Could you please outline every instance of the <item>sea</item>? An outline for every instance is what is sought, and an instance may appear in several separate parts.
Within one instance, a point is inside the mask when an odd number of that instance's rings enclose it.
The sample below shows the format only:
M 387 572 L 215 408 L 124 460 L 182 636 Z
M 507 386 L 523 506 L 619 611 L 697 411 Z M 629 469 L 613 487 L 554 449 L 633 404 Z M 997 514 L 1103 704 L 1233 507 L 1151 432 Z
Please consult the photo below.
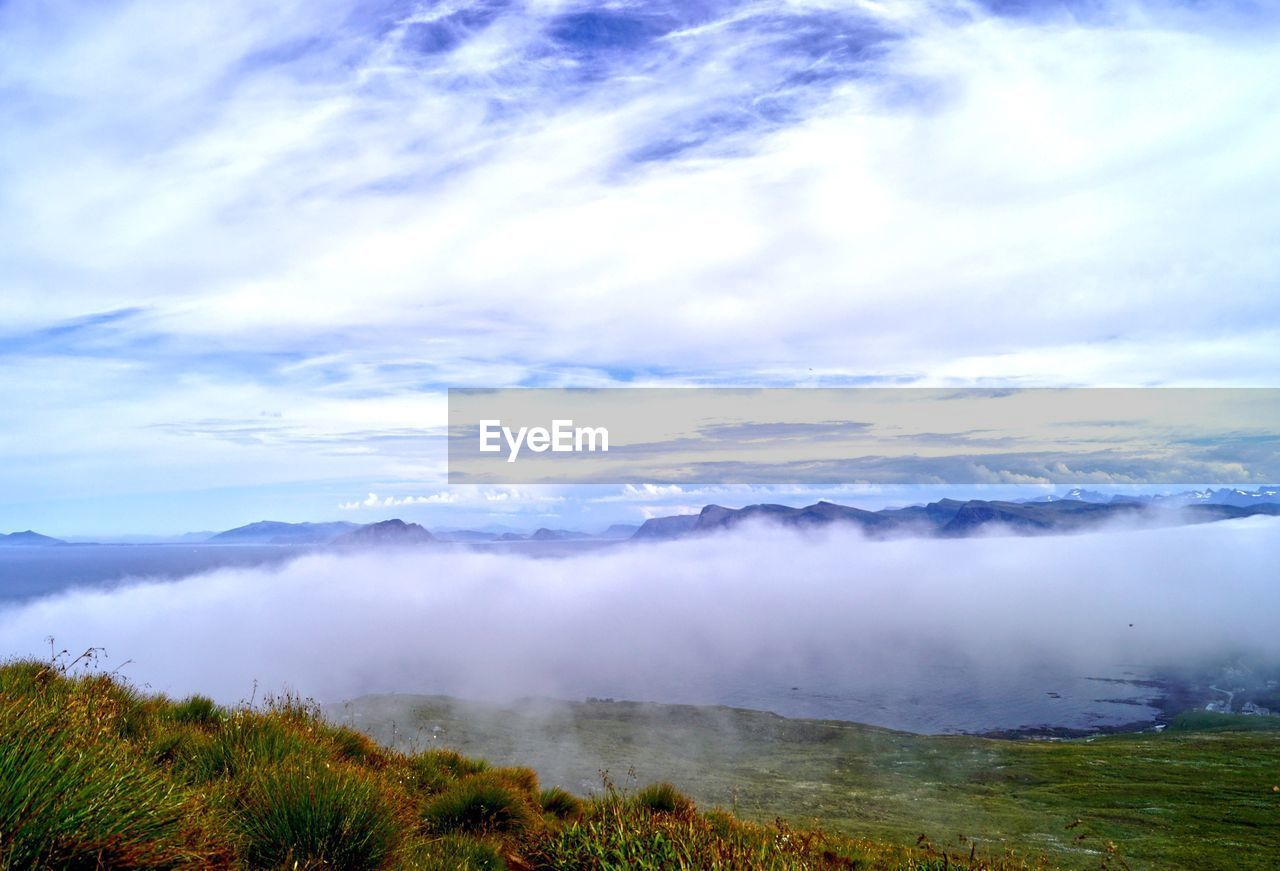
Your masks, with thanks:
M 313 548 L 283 545 L 202 545 L 166 544 L 73 544 L 50 546 L 0 546 L 0 606 L 30 601 L 76 589 L 106 590 L 137 581 L 174 580 L 225 567 L 253 567 L 282 565 Z

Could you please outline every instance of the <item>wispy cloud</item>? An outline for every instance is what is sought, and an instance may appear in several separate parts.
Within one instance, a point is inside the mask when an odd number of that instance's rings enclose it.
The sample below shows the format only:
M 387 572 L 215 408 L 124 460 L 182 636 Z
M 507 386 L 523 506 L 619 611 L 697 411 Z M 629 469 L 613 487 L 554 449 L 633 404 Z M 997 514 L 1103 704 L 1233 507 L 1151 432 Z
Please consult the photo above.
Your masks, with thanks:
M 1274 236 L 1280 224 L 1280 88 L 1272 57 L 1280 15 L 1248 4 L 1151 2 L 1035 5 L 895 0 L 877 3 L 402 3 L 120 2 L 81 8 L 13 0 L 0 6 L 0 245 L 5 360 L 3 456 L 49 478 L 51 495 L 74 493 L 86 478 L 142 488 L 158 451 L 174 457 L 167 485 L 208 464 L 248 482 L 266 465 L 308 478 L 348 432 L 444 425 L 437 394 L 446 385 L 862 382 L 1116 384 L 1259 384 L 1280 367 Z M 254 419 L 265 408 L 303 421 L 316 446 L 234 444 L 178 432 L 188 421 Z M 429 463 L 384 445 L 370 459 L 328 469 L 329 478 L 414 481 Z

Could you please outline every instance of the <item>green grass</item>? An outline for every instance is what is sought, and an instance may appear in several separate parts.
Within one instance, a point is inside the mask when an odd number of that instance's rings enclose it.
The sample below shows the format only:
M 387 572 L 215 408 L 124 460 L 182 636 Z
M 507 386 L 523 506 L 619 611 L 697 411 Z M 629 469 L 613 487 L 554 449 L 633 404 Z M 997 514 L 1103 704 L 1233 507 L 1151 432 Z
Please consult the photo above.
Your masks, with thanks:
M 402 695 L 367 698 L 330 710 L 330 717 L 348 719 L 381 740 L 391 741 L 390 721 L 397 722 L 396 740 L 403 746 L 441 742 L 501 763 L 518 760 L 539 770 L 544 784 L 582 793 L 600 786 L 600 769 L 628 773 L 625 782 L 669 781 L 703 807 L 729 808 L 745 819 L 766 823 L 779 816 L 807 826 L 909 847 L 924 833 L 934 843 L 965 854 L 975 842 L 980 852 L 1047 856 L 1055 867 L 1097 869 L 1104 859 L 1136 869 L 1271 869 L 1280 848 L 1280 746 L 1280 719 L 1194 713 L 1177 719 L 1169 730 L 1064 741 L 994 740 L 962 736 L 920 736 L 841 722 L 791 720 L 764 713 L 721 708 L 615 703 L 534 702 L 506 707 Z
M 132 752 L 117 733 L 119 725 L 110 714 L 112 699 L 99 697 L 90 687 L 56 686 L 60 704 L 48 708 L 29 695 L 0 692 L 0 869 L 105 867 L 166 868 L 212 857 L 216 851 L 193 847 L 199 822 L 183 790 Z
M 1167 731 L 1068 741 L 1011 741 L 911 735 L 840 722 L 791 720 L 751 711 L 621 703 L 538 703 L 502 708 L 404 696 L 366 699 L 329 714 L 351 722 L 336 724 L 297 698 L 270 699 L 264 706 L 224 708 L 198 695 L 179 701 L 139 693 L 115 678 L 27 661 L 0 666 L 0 870 L 89 868 L 338 869 L 513 869 L 906 869 L 924 871 L 1039 868 L 1269 869 L 1280 852 L 1280 720 L 1193 713 L 1176 719 Z M 490 764 L 458 751 L 489 755 Z
M 410 763 L 413 779 L 418 788 L 428 793 L 438 792 L 450 783 L 468 775 L 480 773 L 488 768 L 487 764 L 482 760 L 469 759 L 453 750 L 426 750 L 415 755 Z
M 1280 717 L 1251 717 L 1232 714 L 1203 711 L 1189 711 L 1174 717 L 1168 726 L 1171 731 L 1194 732 L 1223 731 L 1238 732 L 1275 732 L 1280 730 Z
M 30 662 L 0 665 L 0 871 L 117 868 L 148 869 L 407 869 L 421 871 L 650 868 L 835 869 L 1019 869 L 1039 866 L 999 851 L 958 852 L 851 837 L 774 822 L 755 825 L 718 811 L 702 812 L 670 783 L 639 789 L 609 787 L 595 797 L 581 798 L 562 788 L 541 789 L 534 768 L 490 765 L 449 750 L 403 752 L 380 746 L 353 728 L 324 721 L 313 707 L 290 697 L 269 700 L 262 708 L 223 708 L 198 695 L 181 701 L 140 694 L 115 678 Z
M 543 812 L 561 820 L 573 820 L 578 818 L 583 814 L 584 804 L 582 800 L 560 787 L 552 787 L 542 791 L 539 796 L 539 801 Z
M 243 856 L 249 865 L 257 867 L 288 867 L 297 863 L 305 867 L 327 867 L 364 871 L 386 867 L 395 854 L 404 830 L 394 808 L 376 782 L 356 770 L 348 772 L 335 765 L 290 764 L 256 769 L 233 802 L 234 825 L 243 838 Z
M 687 797 L 682 794 L 671 784 L 667 782 L 661 782 L 644 787 L 637 792 L 632 799 L 633 804 L 651 813 L 667 813 L 672 814 L 685 812 L 693 807 L 693 802 Z
M 438 833 L 463 832 L 479 835 L 498 833 L 521 834 L 534 829 L 539 821 L 533 797 L 514 785 L 489 773 L 469 776 L 450 785 L 434 797 L 423 811 L 422 818 L 428 829 Z
M 176 722 L 203 725 L 211 725 L 215 723 L 222 717 L 223 713 L 213 700 L 204 696 L 194 695 L 174 705 L 171 711 L 171 716 Z

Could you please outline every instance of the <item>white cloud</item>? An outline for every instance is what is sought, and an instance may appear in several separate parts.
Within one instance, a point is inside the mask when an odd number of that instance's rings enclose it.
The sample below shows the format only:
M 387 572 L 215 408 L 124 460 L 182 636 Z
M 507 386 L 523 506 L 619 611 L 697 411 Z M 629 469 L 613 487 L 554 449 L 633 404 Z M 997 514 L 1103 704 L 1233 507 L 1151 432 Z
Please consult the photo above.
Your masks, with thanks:
M 655 497 L 674 496 L 682 495 L 686 492 L 680 485 L 659 485 L 646 483 L 639 486 L 628 484 L 623 487 L 622 494 L 623 498 L 638 498 L 645 499 Z
M 0 8 L 0 84 L 11 97 L 0 111 L 0 243 L 6 264 L 0 335 L 19 335 L 104 309 L 142 308 L 90 354 L 64 337 L 43 351 L 19 346 L 0 398 L 26 467 L 55 478 L 60 460 L 76 454 L 100 480 L 145 478 L 158 453 L 247 482 L 275 475 L 311 479 L 332 455 L 298 445 L 216 446 L 192 438 L 157 449 L 146 427 L 277 410 L 331 444 L 355 430 L 440 425 L 442 384 L 599 383 L 619 371 L 670 383 L 901 376 L 924 383 L 1258 384 L 1280 367 L 1275 238 L 1280 221 L 1275 15 L 1235 18 L 1226 5 L 1116 4 L 1094 18 L 993 16 L 968 3 L 730 4 L 646 49 L 617 54 L 586 78 L 582 59 L 546 53 L 548 18 L 568 5 L 515 7 L 450 54 L 414 51 L 412 22 L 448 15 L 448 7 L 407 7 L 378 24 L 346 3 L 268 4 L 118 3 L 68 17 L 59 8 L 26 0 Z M 893 37 L 866 49 L 855 76 L 787 39 L 820 12 L 825 35 L 882 28 Z M 373 481 L 439 474 L 443 460 L 362 446 L 357 443 L 330 476 Z M 636 162 L 636 149 L 702 141 L 672 159 Z M 165 480 L 195 486 L 201 474 L 173 469 Z
M 452 504 L 459 500 L 458 494 L 450 491 L 440 491 L 427 495 L 413 495 L 398 497 L 391 495 L 380 497 L 375 493 L 370 492 L 365 499 L 338 504 L 340 510 L 348 511 L 375 508 L 398 507 L 421 505 L 431 505 Z
M 680 110 L 734 96 L 751 24 L 686 33 L 661 76 L 612 83 L 582 97 L 537 78 L 456 87 L 462 72 L 416 57 L 393 42 L 364 47 L 364 64 L 389 55 L 396 63 L 343 74 L 334 64 L 365 43 L 340 29 L 328 35 L 343 46 L 306 63 L 239 72 L 222 94 L 208 92 L 250 55 L 282 39 L 252 5 L 230 21 L 156 13 L 139 3 L 61 36 L 52 59 L 23 66 L 20 81 L 40 94 L 125 101 L 141 89 L 129 27 L 172 36 L 171 48 L 145 57 L 171 84 L 104 149 L 97 134 L 110 123 L 106 107 L 76 114 L 77 126 L 52 155 L 42 125 L 20 129 L 6 163 L 27 213 L 8 222 L 36 251 L 104 266 L 111 299 L 154 305 L 160 328 L 195 339 L 230 336 L 251 347 L 287 347 L 318 331 L 366 326 L 394 346 L 403 335 L 431 336 L 455 357 L 468 330 L 502 330 L 502 353 L 536 365 L 569 360 L 606 365 L 725 367 L 746 362 L 931 373 L 955 360 L 1101 341 L 1118 334 L 1178 372 L 1172 347 L 1200 334 L 1206 318 L 1236 334 L 1235 353 L 1264 354 L 1275 312 L 1266 288 L 1278 269 L 1270 248 L 1278 184 L 1269 44 L 1230 32 L 1175 27 L 1157 11 L 1102 27 L 932 13 L 926 4 L 881 5 L 909 24 L 867 76 L 799 100 L 802 118 L 777 130 L 741 134 L 742 158 L 699 157 L 616 170 L 636 144 L 673 134 Z M 468 108 L 508 87 L 527 93 L 536 109 L 495 127 Z M 162 111 L 191 98 L 213 101 L 195 128 L 159 136 Z M 365 186 L 432 175 L 447 173 L 417 196 L 394 196 Z M 499 34 L 516 54 L 537 38 L 537 11 Z M 800 69 L 810 61 L 766 42 L 760 66 Z M 199 67 L 188 66 L 192 27 L 214 37 Z M 142 272 L 156 262 L 188 278 L 181 291 Z M 337 28 L 336 15 L 322 8 L 288 29 Z M 66 173 L 70 158 L 94 154 L 92 180 Z M 107 232 L 67 232 L 97 219 L 104 207 L 116 212 Z M 344 350 L 377 359 L 377 349 L 346 336 Z M 82 306 L 99 304 L 92 289 L 67 288 Z
M 338 508 L 345 511 L 402 507 L 444 505 L 456 505 L 462 507 L 482 506 L 491 510 L 501 510 L 507 507 L 520 510 L 527 508 L 566 502 L 566 496 L 548 487 L 481 487 L 462 485 L 424 495 L 390 495 L 380 496 L 372 491 L 363 499 L 339 503 Z

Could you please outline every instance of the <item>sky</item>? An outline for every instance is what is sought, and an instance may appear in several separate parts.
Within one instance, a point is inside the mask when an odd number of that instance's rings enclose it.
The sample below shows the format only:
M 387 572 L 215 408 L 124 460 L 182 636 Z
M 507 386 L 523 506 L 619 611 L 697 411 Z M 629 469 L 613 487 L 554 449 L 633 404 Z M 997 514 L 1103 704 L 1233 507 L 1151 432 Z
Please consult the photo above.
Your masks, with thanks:
M 1274 386 L 1280 367 L 1280 63 L 1274 58 L 1280 15 L 1269 3 L 1153 0 L 575 3 L 243 2 L 3 0 L 0 24 L 0 529 L 95 535 L 221 529 L 260 519 L 373 521 L 394 514 L 435 526 L 587 524 L 634 520 L 702 499 L 660 488 L 446 487 L 443 427 L 448 387 L 593 386 Z

